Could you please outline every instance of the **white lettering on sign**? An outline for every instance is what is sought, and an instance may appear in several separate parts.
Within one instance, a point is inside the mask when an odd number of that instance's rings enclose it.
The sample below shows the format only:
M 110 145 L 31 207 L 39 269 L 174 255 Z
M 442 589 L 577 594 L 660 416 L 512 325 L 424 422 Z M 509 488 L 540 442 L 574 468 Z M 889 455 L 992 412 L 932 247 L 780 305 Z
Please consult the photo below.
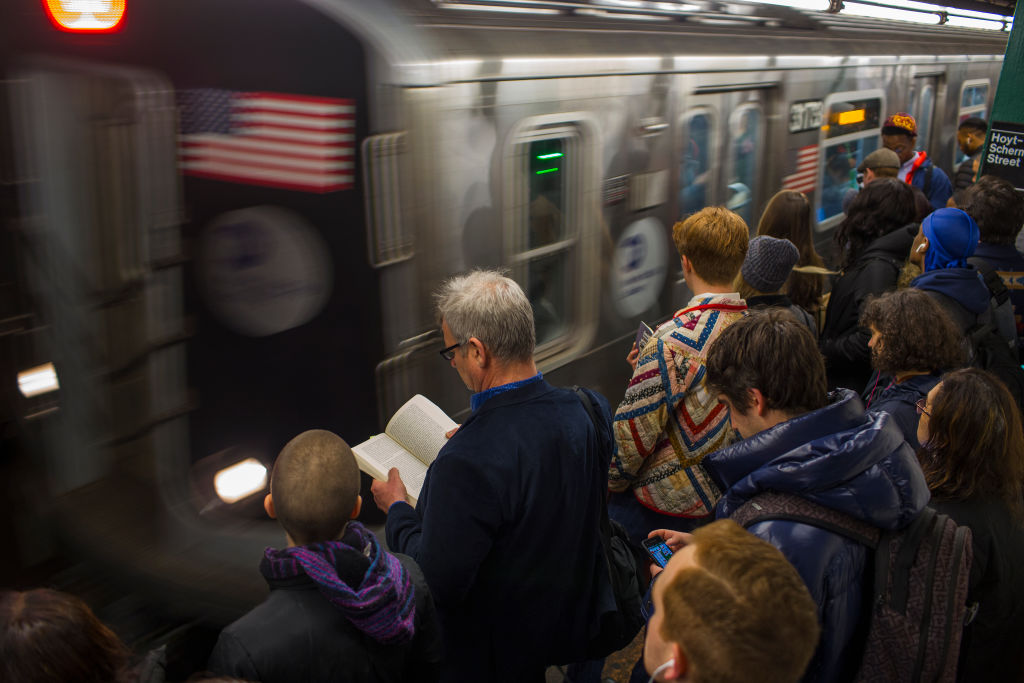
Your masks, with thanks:
M 818 128 L 822 125 L 824 108 L 822 100 L 814 100 L 790 103 L 789 133 L 794 133 Z

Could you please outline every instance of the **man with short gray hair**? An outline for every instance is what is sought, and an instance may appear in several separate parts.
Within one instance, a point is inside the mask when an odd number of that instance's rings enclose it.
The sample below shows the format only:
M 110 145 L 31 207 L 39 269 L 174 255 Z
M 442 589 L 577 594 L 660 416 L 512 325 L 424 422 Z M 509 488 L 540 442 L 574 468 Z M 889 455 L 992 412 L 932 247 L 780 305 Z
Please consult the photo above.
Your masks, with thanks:
M 372 488 L 376 504 L 387 513 L 386 531 L 389 547 L 414 557 L 423 569 L 441 617 L 446 649 L 442 681 L 543 681 L 546 665 L 585 660 L 587 644 L 600 622 L 597 604 L 615 603 L 607 580 L 598 582 L 599 572 L 605 572 L 599 530 L 612 442 L 610 409 L 604 397 L 587 391 L 595 415 L 597 430 L 574 391 L 552 387 L 541 376 L 533 360 L 535 333 L 531 304 L 518 284 L 496 271 L 477 271 L 446 281 L 438 295 L 438 313 L 445 347 L 441 352 L 471 392 L 471 415 L 451 437 L 428 470 L 416 509 L 406 502 L 406 489 L 395 469 L 386 482 L 376 481 Z

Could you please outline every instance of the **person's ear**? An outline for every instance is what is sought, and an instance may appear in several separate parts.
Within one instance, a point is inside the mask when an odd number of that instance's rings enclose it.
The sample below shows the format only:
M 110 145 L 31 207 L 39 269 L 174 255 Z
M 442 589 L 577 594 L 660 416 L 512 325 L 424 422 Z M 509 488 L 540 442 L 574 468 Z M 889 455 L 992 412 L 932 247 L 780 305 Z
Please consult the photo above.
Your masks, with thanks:
M 672 666 L 668 667 L 664 673 L 664 679 L 671 681 L 683 681 L 689 679 L 689 672 L 688 661 L 680 645 L 675 642 L 671 642 L 672 662 Z
M 272 494 L 268 493 L 264 499 L 264 508 L 268 516 L 272 519 L 276 519 L 276 512 L 273 501 Z
M 767 407 L 767 400 L 761 391 L 756 388 L 751 388 L 747 389 L 752 401 L 752 406 L 756 415 L 760 417 L 763 417 L 768 408 Z
M 685 277 L 687 273 L 692 272 L 692 263 L 686 255 L 681 255 L 681 261 L 682 269 L 684 277 Z
M 362 501 L 361 495 L 357 495 L 356 501 L 354 506 L 350 515 L 350 519 L 356 519 L 361 511 Z
M 467 342 L 467 354 L 471 362 L 475 363 L 479 367 L 485 367 L 488 361 L 488 356 L 487 351 L 483 343 L 477 337 L 471 337 Z

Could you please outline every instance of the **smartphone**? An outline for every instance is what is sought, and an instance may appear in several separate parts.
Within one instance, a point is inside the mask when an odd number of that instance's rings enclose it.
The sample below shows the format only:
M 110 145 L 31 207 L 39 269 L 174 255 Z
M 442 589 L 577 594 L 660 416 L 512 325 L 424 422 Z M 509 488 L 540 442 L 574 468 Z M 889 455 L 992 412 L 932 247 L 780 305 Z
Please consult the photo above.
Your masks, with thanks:
M 643 540 L 642 545 L 654 563 L 663 568 L 666 566 L 673 552 L 661 537 L 652 537 Z

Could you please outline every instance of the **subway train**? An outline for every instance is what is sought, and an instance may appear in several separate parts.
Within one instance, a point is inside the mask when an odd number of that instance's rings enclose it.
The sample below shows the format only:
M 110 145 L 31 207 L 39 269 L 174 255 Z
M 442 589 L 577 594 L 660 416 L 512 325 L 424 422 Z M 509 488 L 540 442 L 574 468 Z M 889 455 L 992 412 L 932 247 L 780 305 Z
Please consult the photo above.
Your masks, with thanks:
M 754 228 L 764 203 L 781 187 L 805 191 L 818 213 L 817 242 L 826 249 L 858 161 L 880 144 L 880 126 L 889 112 L 911 111 L 919 122 L 919 143 L 943 169 L 954 167 L 958 119 L 986 113 L 994 98 L 1007 32 L 918 25 L 747 3 L 554 0 L 5 0 L 0 31 L 0 190 L 3 194 L 2 340 L 4 455 L 8 543 L 21 567 L 31 567 L 55 552 L 68 553 L 174 610 L 226 621 L 258 600 L 265 589 L 255 567 L 264 545 L 281 545 L 282 533 L 260 515 L 261 491 L 233 502 L 217 494 L 214 475 L 239 462 L 268 468 L 287 439 L 308 428 L 327 428 L 354 444 L 371 436 L 412 394 L 424 393 L 458 421 L 468 413 L 468 392 L 442 358 L 431 293 L 445 277 L 476 267 L 504 267 L 527 291 L 536 314 L 538 365 L 553 384 L 592 386 L 617 403 L 630 376 L 625 357 L 639 321 L 658 324 L 689 299 L 670 235 L 675 220 L 706 205 L 727 205 Z

